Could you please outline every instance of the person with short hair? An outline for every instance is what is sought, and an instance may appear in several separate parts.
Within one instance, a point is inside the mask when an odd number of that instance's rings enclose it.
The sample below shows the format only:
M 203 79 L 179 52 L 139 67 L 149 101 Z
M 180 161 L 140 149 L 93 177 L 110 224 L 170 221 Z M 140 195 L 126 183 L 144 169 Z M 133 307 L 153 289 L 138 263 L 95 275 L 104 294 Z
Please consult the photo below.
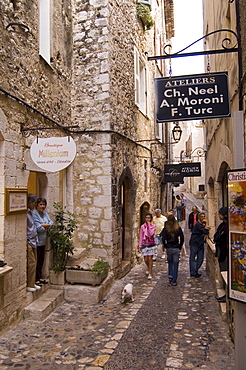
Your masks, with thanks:
M 205 217 L 205 213 L 200 213 L 198 217 L 198 221 L 193 228 L 189 243 L 190 245 L 190 257 L 189 261 L 190 269 L 190 273 L 191 277 L 199 278 L 201 275 L 198 271 L 199 269 L 202 265 L 204 258 L 204 245 L 206 237 L 207 235 L 208 237 L 210 227 L 206 226 L 207 223 Z
M 33 211 L 35 207 L 36 203 L 37 196 L 33 194 L 28 194 L 28 199 L 27 222 L 27 292 L 34 292 L 42 288 L 35 284 L 36 280 L 36 276 L 37 254 L 37 232 L 34 221 L 33 216 Z
M 180 222 L 182 221 L 182 201 L 180 195 L 176 195 L 175 201 L 175 205 L 177 216 L 177 221 Z
M 153 218 L 153 224 L 156 225 L 155 237 L 155 241 L 158 249 L 158 245 L 161 245 L 162 247 L 163 253 L 162 258 L 165 258 L 165 251 L 163 247 L 162 240 L 160 236 L 160 234 L 164 227 L 164 225 L 167 220 L 167 218 L 161 213 L 161 209 L 155 209 L 155 215 Z M 155 260 L 157 256 L 157 252 L 156 250 L 156 254 L 153 258 L 153 260 Z
M 184 194 L 182 193 L 180 194 L 182 205 L 181 216 L 183 221 L 186 220 L 186 208 L 187 200 Z
M 197 222 L 198 221 L 198 217 L 199 213 L 198 208 L 197 206 L 193 206 L 192 208 L 192 212 L 189 214 L 188 219 L 188 227 L 191 232 L 192 232 L 194 226 Z
M 218 212 L 219 218 L 222 221 L 218 227 L 215 234 L 213 239 L 215 244 L 216 250 L 216 256 L 218 259 L 219 267 L 221 272 L 223 271 L 227 271 L 228 265 L 227 267 L 228 261 L 229 248 L 228 245 L 228 208 L 226 207 L 221 207 Z M 218 302 L 226 302 L 226 295 L 217 298 Z
M 36 284 L 39 285 L 43 284 L 47 284 L 46 280 L 42 278 L 42 271 L 44 260 L 45 252 L 45 248 L 47 237 L 47 233 L 50 228 L 53 224 L 53 222 L 50 218 L 48 214 L 45 210 L 47 203 L 46 199 L 42 197 L 38 197 L 40 198 L 37 198 L 36 206 L 36 210 L 33 211 L 33 216 L 35 224 L 37 231 L 38 238 L 37 247 L 37 257 L 36 280 Z

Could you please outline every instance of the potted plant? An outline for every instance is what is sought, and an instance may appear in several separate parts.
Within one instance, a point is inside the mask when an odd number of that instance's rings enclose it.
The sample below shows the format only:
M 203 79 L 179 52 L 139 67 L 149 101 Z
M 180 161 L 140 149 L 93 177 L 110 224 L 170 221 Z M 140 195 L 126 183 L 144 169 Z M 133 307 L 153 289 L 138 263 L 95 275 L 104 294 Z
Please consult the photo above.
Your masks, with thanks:
M 57 274 L 60 272 L 65 271 L 66 266 L 69 255 L 72 255 L 74 247 L 73 248 L 72 241 L 73 233 L 77 227 L 77 223 L 76 216 L 72 213 L 62 208 L 61 204 L 55 202 L 53 206 L 56 210 L 54 214 L 55 219 L 53 227 L 49 230 L 50 241 L 51 247 L 53 251 L 53 265 L 52 270 Z
M 154 22 L 153 17 L 152 17 L 150 8 L 148 5 L 140 3 L 138 3 L 137 6 L 137 15 L 141 20 L 144 26 L 144 29 L 148 30 L 152 28 L 154 24 Z
M 83 284 L 87 284 L 95 286 L 96 285 L 100 285 L 103 280 L 107 277 L 109 269 L 109 263 L 105 261 L 99 260 L 98 259 L 91 267 L 86 269 L 78 265 L 74 267 L 71 267 L 67 268 L 66 273 L 66 281 L 73 284 L 76 283 Z

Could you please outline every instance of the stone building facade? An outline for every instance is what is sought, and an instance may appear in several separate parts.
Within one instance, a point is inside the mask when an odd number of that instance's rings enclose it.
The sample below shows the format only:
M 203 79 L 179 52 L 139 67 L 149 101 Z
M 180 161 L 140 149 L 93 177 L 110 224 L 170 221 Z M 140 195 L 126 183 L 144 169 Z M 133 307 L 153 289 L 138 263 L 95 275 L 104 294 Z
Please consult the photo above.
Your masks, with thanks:
M 228 71 L 229 96 L 231 109 L 231 117 L 209 120 L 205 120 L 206 130 L 206 143 L 207 147 L 206 168 L 206 178 L 208 198 L 208 214 L 209 222 L 212 237 L 220 222 L 218 215 L 219 208 L 227 205 L 226 170 L 241 168 L 245 168 L 245 99 L 246 43 L 245 24 L 246 20 L 245 5 L 242 0 L 222 1 L 213 0 L 211 1 L 203 0 L 204 14 L 204 34 L 217 30 L 228 29 L 234 31 L 238 37 L 238 41 L 229 31 L 225 32 L 220 32 L 213 36 L 209 36 L 206 40 L 205 45 L 205 49 L 218 49 L 222 47 L 222 43 L 226 44 L 225 38 L 229 38 L 232 42 L 226 46 L 230 48 L 234 45 L 239 47 L 238 53 L 230 53 L 210 56 L 208 61 L 207 57 L 204 64 L 208 64 L 212 72 L 219 72 Z M 218 266 L 217 258 L 215 258 L 215 249 L 214 244 L 208 242 L 207 267 L 209 273 L 217 287 L 225 287 L 226 278 L 222 279 Z M 232 338 L 234 336 L 235 323 L 234 310 L 234 301 L 227 301 L 227 318 L 230 325 Z
M 55 2 L 51 0 L 28 1 L 18 0 L 3 0 L 0 5 L 1 51 L 0 76 L 0 155 L 1 159 L 0 184 L 1 209 L 0 214 L 0 258 L 8 264 L 0 270 L 0 331 L 23 317 L 23 308 L 33 300 L 32 293 L 26 293 L 26 212 L 5 214 L 5 190 L 22 188 L 47 199 L 47 210 L 52 219 L 53 211 L 52 203 L 59 201 L 78 216 L 79 225 L 73 241 L 75 248 L 84 248 L 84 258 L 100 258 L 108 261 L 115 277 L 120 277 L 130 269 L 136 261 L 139 227 L 146 211 L 161 207 L 164 213 L 169 206 L 165 203 L 169 197 L 163 178 L 163 168 L 166 156 L 165 127 L 156 127 L 154 115 L 154 96 L 153 79 L 165 74 L 164 62 L 148 62 L 147 55 L 158 55 L 162 53 L 163 43 L 173 36 L 173 0 L 149 1 L 145 0 L 141 3 L 146 6 L 155 22 L 151 29 L 147 30 L 143 19 L 137 15 L 137 2 L 133 0 L 83 0 Z M 59 172 L 46 172 L 35 165 L 30 156 L 30 146 L 37 137 L 51 137 L 72 136 L 76 144 L 76 158 L 70 166 Z M 50 254 L 46 253 L 44 274 L 48 279 Z

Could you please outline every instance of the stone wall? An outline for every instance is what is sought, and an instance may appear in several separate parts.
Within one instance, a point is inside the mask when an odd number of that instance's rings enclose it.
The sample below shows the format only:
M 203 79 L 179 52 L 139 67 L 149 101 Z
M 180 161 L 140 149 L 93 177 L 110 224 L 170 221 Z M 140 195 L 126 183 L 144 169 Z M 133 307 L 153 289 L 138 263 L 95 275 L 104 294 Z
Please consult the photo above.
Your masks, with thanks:
M 132 0 L 80 0 L 52 2 L 52 26 L 51 59 L 49 64 L 39 55 L 38 34 L 38 1 L 11 1 L 3 0 L 0 4 L 0 40 L 1 44 L 0 83 L 0 191 L 1 214 L 0 255 L 11 267 L 5 275 L 0 277 L 5 292 L 0 296 L 1 328 L 6 327 L 16 320 L 21 319 L 26 301 L 26 214 L 4 216 L 5 188 L 27 187 L 30 171 L 37 173 L 39 194 L 46 197 L 48 204 L 47 210 L 52 218 L 52 203 L 61 199 L 60 193 L 66 193 L 68 209 L 78 215 L 79 225 L 74 238 L 74 247 L 85 247 L 88 257 L 107 259 L 116 276 L 124 259 L 132 265 L 136 262 L 136 251 L 140 222 L 140 208 L 144 202 L 148 202 L 151 211 L 160 206 L 161 192 L 161 171 L 154 172 L 152 168 L 152 153 L 159 159 L 159 169 L 163 168 L 166 148 L 155 144 L 154 109 L 154 95 L 153 78 L 162 72 L 153 62 L 147 62 L 146 52 L 153 56 L 154 50 L 155 27 L 146 32 L 136 13 L 136 2 Z M 77 145 L 77 154 L 73 163 L 66 171 L 66 190 L 58 173 L 46 173 L 37 167 L 30 158 L 30 147 L 38 131 L 27 131 L 22 135 L 21 130 L 39 129 L 38 137 L 67 135 L 59 126 L 76 126 L 71 133 Z M 150 94 L 152 98 L 148 116 L 141 113 L 134 101 L 134 45 L 138 48 L 140 55 L 150 72 Z M 164 34 L 162 7 L 157 1 L 152 1 L 152 11 L 160 32 Z M 49 275 L 49 260 L 45 265 L 45 276 Z
M 73 14 L 74 18 L 74 53 L 73 66 L 72 105 L 72 122 L 80 127 L 82 137 L 77 132 L 76 139 L 79 150 L 74 165 L 74 192 L 76 200 L 76 213 L 81 213 L 78 235 L 78 244 L 86 248 L 90 256 L 107 258 L 111 263 L 111 267 L 117 270 L 122 260 L 121 252 L 122 244 L 122 205 L 120 199 L 121 180 L 123 172 L 128 169 L 128 181 L 132 183 L 129 193 L 132 198 L 131 207 L 131 226 L 128 231 L 129 235 L 130 249 L 127 253 L 129 260 L 134 260 L 138 241 L 139 211 L 142 204 L 146 201 L 150 204 L 152 210 L 158 206 L 160 187 L 160 178 L 151 172 L 151 145 L 149 141 L 155 137 L 154 118 L 153 81 L 150 86 L 152 98 L 149 118 L 140 113 L 134 101 L 134 45 L 138 47 L 141 57 L 149 67 L 152 82 L 155 75 L 155 67 L 153 63 L 148 64 L 145 52 L 154 53 L 153 41 L 154 29 L 144 33 L 143 25 L 136 15 L 136 1 L 122 1 L 119 5 L 118 1 L 97 0 L 85 1 L 74 2 Z M 145 176 L 148 180 L 148 190 L 144 190 Z M 143 161 L 147 160 L 147 175 Z M 156 3 L 153 3 L 153 12 L 156 11 Z M 138 140 L 147 140 L 139 145 Z M 160 151 L 159 156 L 164 153 Z

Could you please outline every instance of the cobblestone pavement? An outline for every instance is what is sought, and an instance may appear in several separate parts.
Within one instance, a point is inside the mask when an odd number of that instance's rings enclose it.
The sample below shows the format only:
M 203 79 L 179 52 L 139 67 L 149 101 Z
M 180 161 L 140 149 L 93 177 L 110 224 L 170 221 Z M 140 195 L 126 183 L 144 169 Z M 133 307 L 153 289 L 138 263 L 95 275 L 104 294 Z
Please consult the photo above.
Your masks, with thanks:
M 81 305 L 76 302 L 66 302 L 61 305 L 43 322 L 25 320 L 14 328 L 0 337 L 0 370 L 13 368 L 30 369 L 76 369 L 97 370 L 101 369 L 110 370 L 167 370 L 184 369 L 231 370 L 234 366 L 234 354 L 233 345 L 229 337 L 227 324 L 222 321 L 212 285 L 203 268 L 202 277 L 198 279 L 190 278 L 188 268 L 188 256 L 181 258 L 178 281 L 178 286 L 174 287 L 169 285 L 167 277 L 167 262 L 159 257 L 154 264 L 154 277 L 152 281 L 148 281 L 145 273 L 146 269 L 143 263 L 136 266 L 126 277 L 117 281 L 104 301 L 95 305 Z M 121 290 L 127 282 L 132 282 L 134 286 L 134 302 L 121 304 Z

